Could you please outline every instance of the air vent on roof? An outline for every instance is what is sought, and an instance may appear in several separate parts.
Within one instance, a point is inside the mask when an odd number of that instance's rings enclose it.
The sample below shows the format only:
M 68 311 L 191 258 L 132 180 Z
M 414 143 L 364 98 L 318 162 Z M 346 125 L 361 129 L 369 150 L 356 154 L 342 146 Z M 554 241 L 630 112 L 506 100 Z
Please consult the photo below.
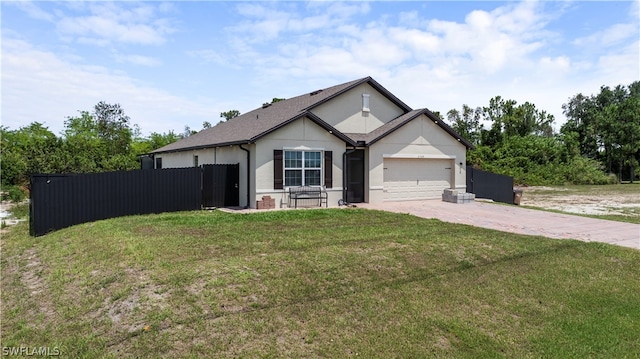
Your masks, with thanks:
M 262 106 L 262 108 L 266 108 L 272 105 L 270 104 L 272 103 L 264 103 Z
M 319 90 L 317 90 L 310 93 L 310 96 L 313 96 L 322 92 L 323 90 L 321 89 Z

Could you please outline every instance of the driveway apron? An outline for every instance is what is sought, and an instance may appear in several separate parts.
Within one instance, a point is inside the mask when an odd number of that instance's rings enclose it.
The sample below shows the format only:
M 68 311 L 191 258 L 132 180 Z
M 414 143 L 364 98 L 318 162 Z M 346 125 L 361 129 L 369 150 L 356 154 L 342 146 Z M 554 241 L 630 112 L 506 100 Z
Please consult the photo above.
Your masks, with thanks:
M 435 218 L 445 222 L 464 224 L 507 232 L 531 235 L 538 235 L 551 238 L 564 239 L 575 239 L 587 242 L 602 242 L 631 248 L 640 249 L 640 225 L 543 211 L 508 205 L 501 205 L 493 203 L 477 202 L 462 204 L 457 204 L 435 200 L 390 202 L 379 204 L 360 203 L 358 207 L 402 213 L 406 213 L 425 218 Z

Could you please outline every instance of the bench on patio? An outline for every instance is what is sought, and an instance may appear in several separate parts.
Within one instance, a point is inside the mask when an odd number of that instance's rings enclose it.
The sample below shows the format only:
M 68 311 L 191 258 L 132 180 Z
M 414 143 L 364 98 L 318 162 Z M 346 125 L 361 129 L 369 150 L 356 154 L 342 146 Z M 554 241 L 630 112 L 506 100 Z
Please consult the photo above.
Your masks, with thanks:
M 321 207 L 323 203 L 328 207 L 328 201 L 327 194 L 326 190 L 322 187 L 302 186 L 296 187 L 289 187 L 289 196 L 288 207 L 291 208 L 291 203 L 294 202 L 294 208 L 297 208 L 298 204 L 298 200 L 317 200 L 317 204 Z

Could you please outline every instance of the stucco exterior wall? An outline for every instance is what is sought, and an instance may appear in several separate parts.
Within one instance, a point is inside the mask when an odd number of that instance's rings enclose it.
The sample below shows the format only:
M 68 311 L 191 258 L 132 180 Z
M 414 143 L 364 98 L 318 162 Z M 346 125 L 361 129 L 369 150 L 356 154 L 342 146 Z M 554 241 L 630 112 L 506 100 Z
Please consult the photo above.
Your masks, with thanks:
M 466 147 L 442 129 L 426 116 L 422 115 L 370 146 L 368 153 L 369 178 L 368 189 L 369 195 L 368 202 L 373 203 L 382 202 L 384 198 L 383 173 L 383 167 L 384 157 L 395 157 L 433 159 L 449 159 L 453 162 L 451 186 L 462 191 L 466 188 Z
M 363 84 L 313 109 L 311 112 L 318 116 L 326 122 L 330 124 L 343 133 L 368 133 L 383 125 L 385 123 L 403 114 L 403 110 L 390 101 L 376 90 L 368 84 Z M 362 94 L 369 94 L 369 106 L 370 112 L 362 112 L 363 106 Z
M 345 150 L 345 143 L 307 118 L 302 118 L 261 138 L 255 145 L 255 166 L 256 192 L 251 208 L 255 207 L 255 201 L 260 200 L 263 196 L 268 195 L 276 199 L 276 208 L 285 208 L 288 201 L 287 188 L 280 190 L 274 190 L 274 176 L 273 149 L 286 150 L 290 149 L 303 150 L 313 150 L 332 151 L 332 170 L 333 186 L 327 189 L 329 206 L 337 206 L 338 201 L 342 196 L 342 155 Z

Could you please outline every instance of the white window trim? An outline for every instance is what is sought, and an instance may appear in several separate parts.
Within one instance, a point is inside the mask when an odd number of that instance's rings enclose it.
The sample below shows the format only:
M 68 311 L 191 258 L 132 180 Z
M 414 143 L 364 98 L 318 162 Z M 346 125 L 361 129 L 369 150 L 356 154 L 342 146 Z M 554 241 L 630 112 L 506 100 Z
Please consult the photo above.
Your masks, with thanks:
M 320 170 L 320 187 L 324 187 L 324 149 L 313 149 L 307 148 L 301 149 L 300 147 L 296 148 L 292 148 L 284 147 L 282 159 L 283 163 L 283 171 L 282 175 L 283 181 L 283 188 L 287 189 L 291 187 L 298 187 L 296 186 L 286 185 L 286 170 L 302 170 L 302 186 L 311 186 L 318 187 L 318 185 L 308 185 L 304 183 L 305 179 L 304 173 L 306 169 L 304 165 L 304 152 L 320 152 L 320 168 L 310 167 L 309 170 Z M 286 167 L 286 152 L 302 152 L 302 167 Z

